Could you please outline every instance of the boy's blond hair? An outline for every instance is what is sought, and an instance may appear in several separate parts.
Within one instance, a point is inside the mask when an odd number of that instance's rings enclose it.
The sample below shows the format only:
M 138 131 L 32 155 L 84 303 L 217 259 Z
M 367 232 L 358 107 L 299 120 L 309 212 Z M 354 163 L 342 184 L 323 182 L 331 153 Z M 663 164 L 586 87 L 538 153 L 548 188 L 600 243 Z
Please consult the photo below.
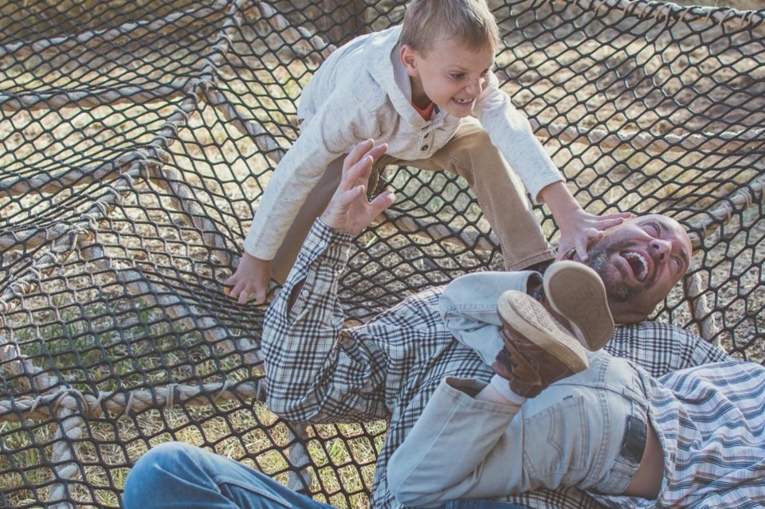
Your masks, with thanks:
M 471 50 L 480 50 L 489 45 L 496 51 L 500 41 L 499 30 L 496 20 L 485 0 L 412 0 L 408 3 L 402 26 L 400 41 L 418 52 L 425 54 L 439 41 L 452 38 L 462 41 Z

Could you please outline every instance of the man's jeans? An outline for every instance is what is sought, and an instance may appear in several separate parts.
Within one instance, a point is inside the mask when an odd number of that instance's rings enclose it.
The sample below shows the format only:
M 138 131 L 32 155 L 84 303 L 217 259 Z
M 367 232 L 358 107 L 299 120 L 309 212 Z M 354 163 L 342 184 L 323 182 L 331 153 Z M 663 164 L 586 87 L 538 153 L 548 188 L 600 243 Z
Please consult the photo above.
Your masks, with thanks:
M 329 509 L 333 506 L 315 501 L 282 485 L 265 475 L 238 462 L 188 444 L 169 442 L 153 448 L 138 461 L 129 474 L 125 485 L 123 503 L 125 509 L 278 509 Z M 442 509 L 524 509 L 519 506 L 507 503 L 477 500 L 458 500 L 442 505 Z

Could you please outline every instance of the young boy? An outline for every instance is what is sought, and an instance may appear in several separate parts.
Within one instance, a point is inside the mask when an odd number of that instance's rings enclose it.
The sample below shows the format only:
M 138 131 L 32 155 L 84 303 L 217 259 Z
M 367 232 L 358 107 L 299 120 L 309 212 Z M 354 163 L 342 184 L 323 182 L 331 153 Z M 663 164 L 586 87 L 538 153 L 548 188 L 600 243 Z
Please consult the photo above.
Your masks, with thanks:
M 225 282 L 227 294 L 243 303 L 253 294 L 257 302 L 264 302 L 270 277 L 283 282 L 313 221 L 324 209 L 340 179 L 343 157 L 353 146 L 372 139 L 388 145 L 388 156 L 380 166 L 397 162 L 422 169 L 455 173 L 466 179 L 501 243 L 506 268 L 516 270 L 551 260 L 554 256 L 526 199 L 523 183 L 535 199 L 548 205 L 561 231 L 560 253 L 574 248 L 585 259 L 588 240 L 599 236 L 601 230 L 619 223 L 627 214 L 599 217 L 590 215 L 581 208 L 565 186 L 561 174 L 531 131 L 528 121 L 513 106 L 491 71 L 499 41 L 499 30 L 495 19 L 484 0 L 411 0 L 401 26 L 357 38 L 335 51 L 323 64 L 302 93 L 298 115 L 302 122 L 300 136 L 278 165 L 264 193 L 244 244 L 245 252 L 234 274 Z M 510 242 L 521 237 L 525 242 Z

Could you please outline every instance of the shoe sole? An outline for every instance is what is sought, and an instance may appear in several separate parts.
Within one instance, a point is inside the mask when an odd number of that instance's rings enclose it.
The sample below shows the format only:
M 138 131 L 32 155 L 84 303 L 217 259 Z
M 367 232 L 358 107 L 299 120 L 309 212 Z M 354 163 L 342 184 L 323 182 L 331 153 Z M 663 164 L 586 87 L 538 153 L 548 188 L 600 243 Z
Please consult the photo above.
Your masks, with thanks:
M 585 351 L 579 341 L 555 321 L 546 309 L 538 302 L 524 293 L 515 291 L 507 291 L 500 296 L 497 304 L 497 308 L 500 319 L 509 327 L 552 355 L 574 372 L 582 371 L 589 367 Z
M 561 261 L 551 265 L 544 275 L 544 288 L 547 301 L 553 309 L 568 321 L 573 333 L 586 349 L 593 351 L 599 350 L 612 338 L 614 331 L 614 323 L 608 303 L 606 291 L 600 276 L 592 269 L 580 263 L 571 261 Z

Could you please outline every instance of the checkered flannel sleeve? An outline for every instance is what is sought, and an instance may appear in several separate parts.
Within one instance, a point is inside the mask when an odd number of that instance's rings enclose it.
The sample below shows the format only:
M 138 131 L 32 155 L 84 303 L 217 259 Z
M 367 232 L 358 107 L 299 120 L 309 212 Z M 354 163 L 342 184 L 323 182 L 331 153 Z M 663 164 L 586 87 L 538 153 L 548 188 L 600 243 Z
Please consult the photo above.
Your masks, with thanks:
M 344 313 L 337 296 L 338 280 L 346 267 L 351 237 L 334 231 L 318 220 L 311 229 L 296 263 L 282 289 L 267 311 L 263 333 L 263 348 L 266 373 L 267 403 L 276 414 L 293 421 L 318 423 L 325 422 L 356 422 L 389 416 L 380 389 L 386 373 L 384 364 L 361 343 L 343 331 Z M 289 297 L 297 292 L 294 304 L 289 308 Z

